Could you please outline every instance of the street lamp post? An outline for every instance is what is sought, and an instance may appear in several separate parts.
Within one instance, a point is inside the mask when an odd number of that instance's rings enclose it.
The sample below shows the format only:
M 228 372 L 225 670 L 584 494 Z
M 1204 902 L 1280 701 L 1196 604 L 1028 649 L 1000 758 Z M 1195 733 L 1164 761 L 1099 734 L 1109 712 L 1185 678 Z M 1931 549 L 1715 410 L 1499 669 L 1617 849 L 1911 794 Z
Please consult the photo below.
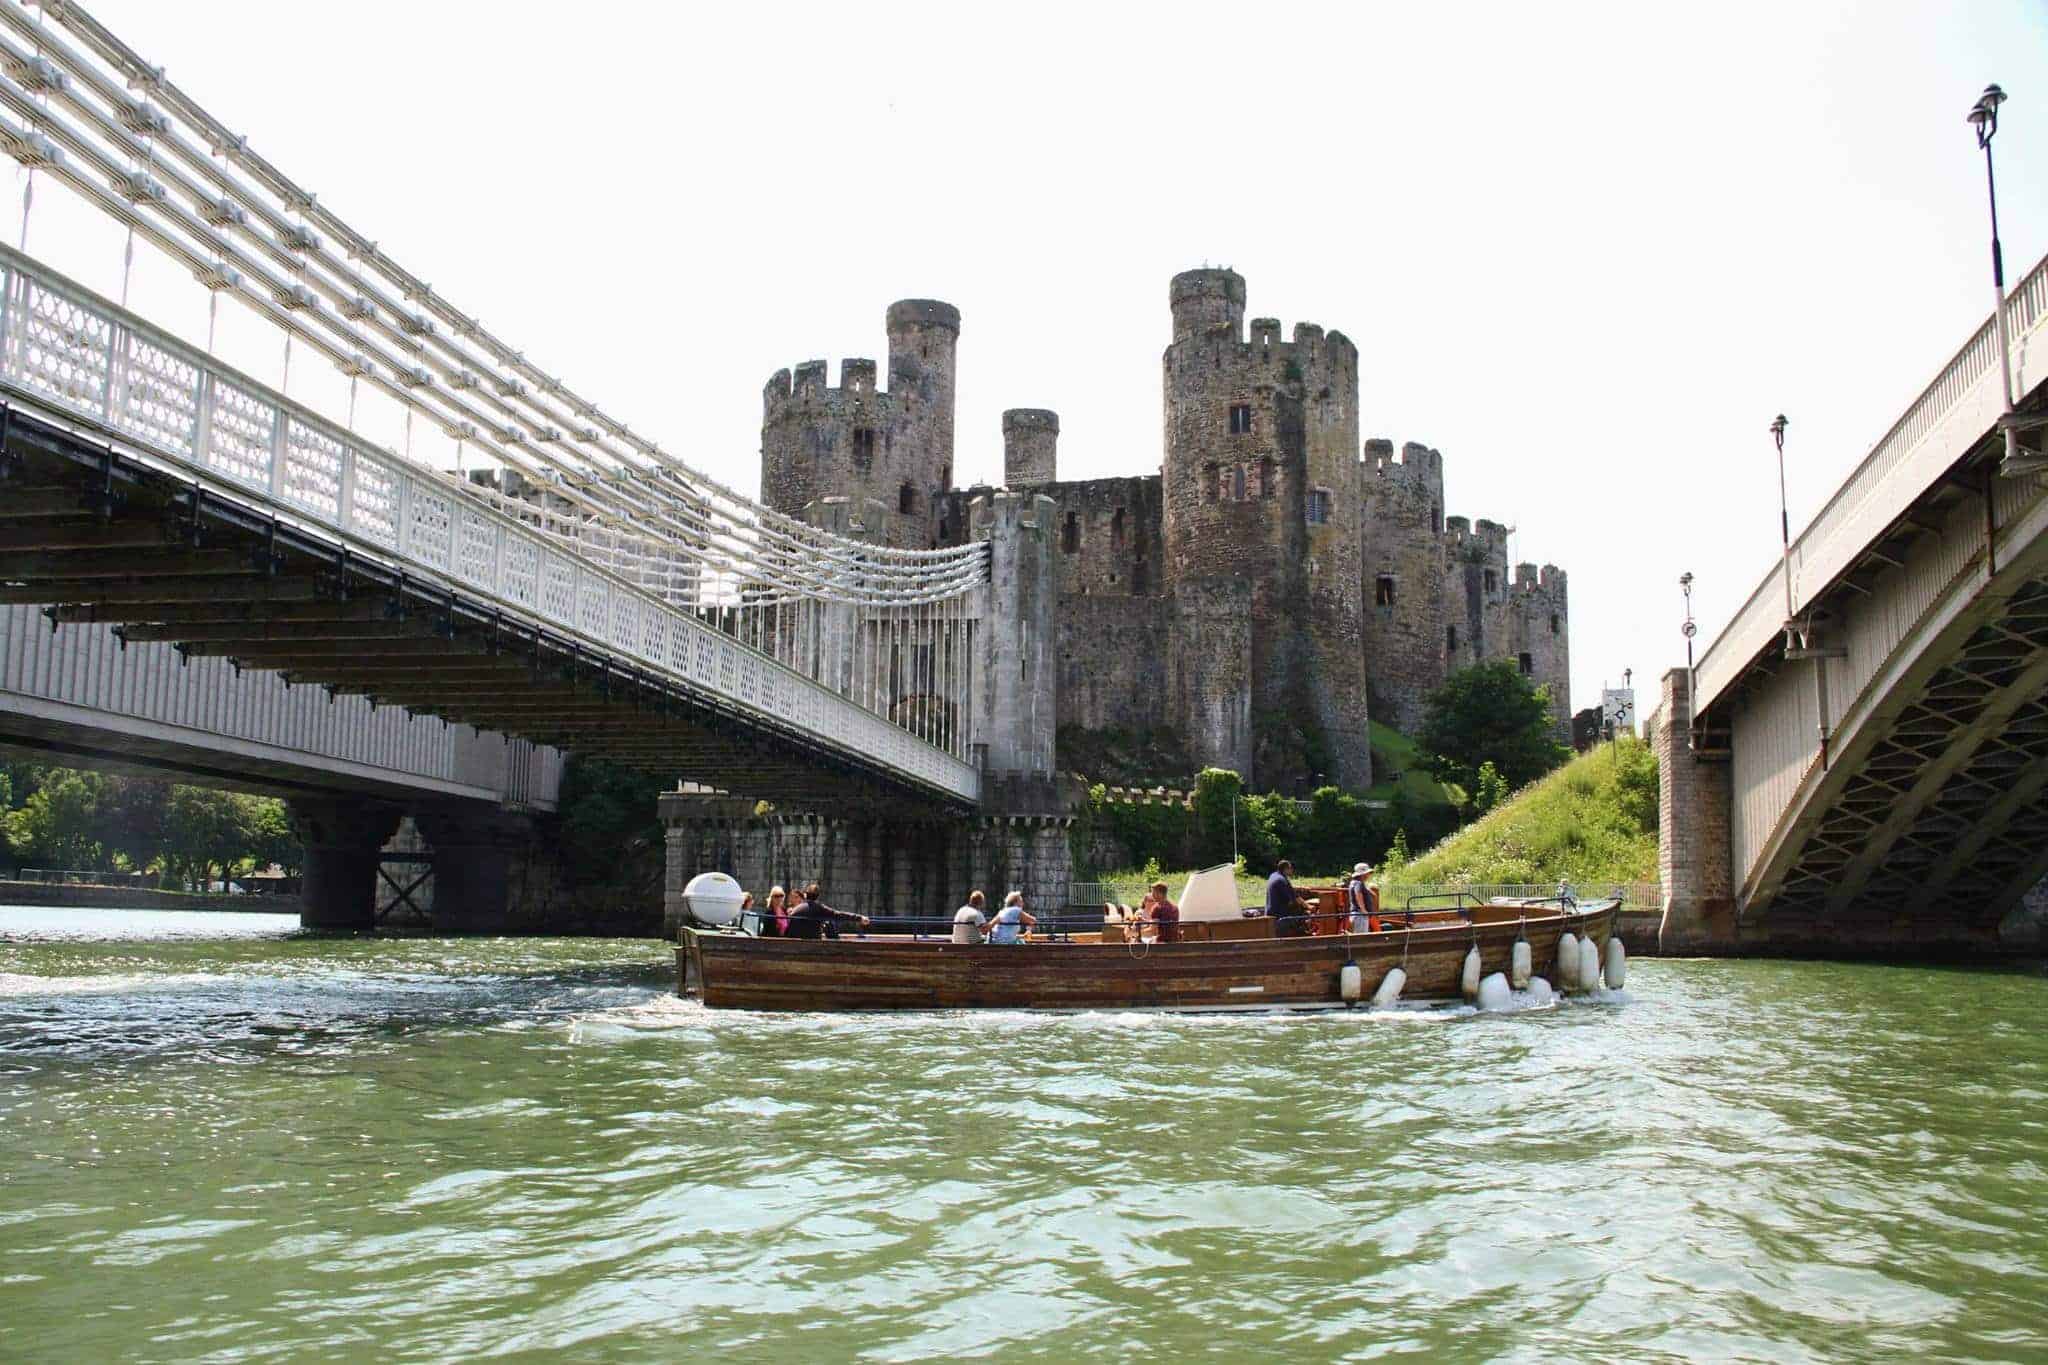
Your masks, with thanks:
M 1694 662 L 1694 640 L 1697 630 L 1692 609 L 1692 591 L 1694 576 L 1690 571 L 1685 571 L 1679 579 L 1684 605 L 1682 632 L 1686 642 L 1687 670 L 1688 739 L 1696 732 L 1697 700 L 1696 678 Z
M 1784 585 L 1786 605 L 1785 624 L 1788 650 L 1793 647 L 1795 610 L 1790 565 L 1789 508 L 1784 457 L 1784 442 L 1789 420 L 1781 412 L 1770 425 L 1769 429 L 1774 439 L 1777 454 L 1781 499 L 1781 538 L 1782 550 L 1781 573 Z
M 1986 86 L 1966 117 L 1975 132 L 1978 147 L 1984 152 L 1991 231 L 1991 250 L 1995 297 L 1994 318 L 1998 342 L 2003 409 L 2000 425 L 2004 445 L 2000 473 L 2008 477 L 2022 477 L 2048 471 L 2048 457 L 2025 450 L 2020 443 L 2016 413 L 2001 242 L 1998 226 L 1995 175 L 1992 145 L 1998 126 L 1998 110 L 2008 97 L 1996 83 Z

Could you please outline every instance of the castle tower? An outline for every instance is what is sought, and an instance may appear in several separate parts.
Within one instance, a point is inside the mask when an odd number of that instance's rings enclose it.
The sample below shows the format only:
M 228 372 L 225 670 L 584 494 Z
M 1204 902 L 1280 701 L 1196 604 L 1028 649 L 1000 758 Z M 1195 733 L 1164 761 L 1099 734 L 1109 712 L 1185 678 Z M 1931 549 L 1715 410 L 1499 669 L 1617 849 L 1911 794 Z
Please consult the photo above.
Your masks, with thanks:
M 1169 289 L 1175 336 L 1164 354 L 1165 437 L 1162 498 L 1165 573 L 1178 602 L 1177 675 L 1168 681 L 1172 707 L 1198 760 L 1237 769 L 1258 785 L 1300 788 L 1319 782 L 1362 788 L 1371 781 L 1361 614 L 1357 352 L 1345 336 L 1303 323 L 1283 342 L 1277 320 L 1254 319 L 1249 340 L 1243 335 L 1244 281 L 1232 271 L 1204 269 L 1175 276 Z M 1250 678 L 1233 678 L 1212 664 L 1230 653 L 1213 635 L 1232 615 L 1231 592 L 1239 592 L 1251 637 Z
M 861 513 L 863 530 L 891 545 L 924 548 L 934 540 L 938 503 L 951 485 L 954 449 L 955 366 L 960 313 L 952 305 L 932 300 L 903 300 L 887 309 L 889 388 L 877 389 L 875 361 L 855 357 L 842 361 L 840 386 L 828 385 L 825 361 L 815 360 L 775 373 L 764 389 L 761 490 L 764 503 L 798 518 L 810 504 L 828 497 L 846 497 Z M 874 518 L 887 523 L 880 527 L 865 524 Z
M 1446 600 L 1443 463 L 1440 452 L 1415 442 L 1404 443 L 1397 457 L 1392 441 L 1376 439 L 1365 442 L 1363 467 L 1362 598 L 1367 679 L 1373 717 L 1408 735 L 1419 733 L 1427 699 L 1445 680 Z
M 1014 489 L 1056 482 L 1056 449 L 1059 432 L 1059 420 L 1056 412 L 1042 409 L 1009 409 L 1002 414 L 1004 445 L 1004 486 Z

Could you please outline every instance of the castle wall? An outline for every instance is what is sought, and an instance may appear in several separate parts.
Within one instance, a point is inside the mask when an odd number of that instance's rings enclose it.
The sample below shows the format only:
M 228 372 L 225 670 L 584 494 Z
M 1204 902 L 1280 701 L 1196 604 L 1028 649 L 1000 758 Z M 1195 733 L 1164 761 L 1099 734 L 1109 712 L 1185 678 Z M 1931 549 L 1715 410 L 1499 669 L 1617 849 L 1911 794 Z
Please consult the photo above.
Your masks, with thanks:
M 1161 725 L 1169 680 L 1169 660 L 1178 652 L 1173 623 L 1167 611 L 1168 598 L 1090 595 L 1062 597 L 1059 614 L 1058 643 L 1060 660 L 1059 723 L 1094 730 L 1143 731 Z
M 1441 454 L 1417 443 L 1405 443 L 1397 458 L 1390 440 L 1366 441 L 1362 508 L 1361 600 L 1366 674 L 1373 717 L 1403 733 L 1416 734 L 1422 724 L 1425 698 L 1445 680 L 1446 577 L 1443 535 L 1443 479 Z
M 1558 742 L 1571 743 L 1571 721 L 1567 581 L 1565 572 L 1553 565 L 1538 566 L 1525 563 L 1516 567 L 1514 587 L 1508 606 L 1506 656 L 1520 661 L 1526 654 L 1531 682 L 1547 689 Z
M 1170 647 L 1168 653 L 1167 709 L 1199 765 L 1224 767 L 1240 774 L 1254 774 L 1253 696 L 1257 637 L 1254 583 L 1246 578 L 1210 578 L 1176 583 L 1170 603 Z

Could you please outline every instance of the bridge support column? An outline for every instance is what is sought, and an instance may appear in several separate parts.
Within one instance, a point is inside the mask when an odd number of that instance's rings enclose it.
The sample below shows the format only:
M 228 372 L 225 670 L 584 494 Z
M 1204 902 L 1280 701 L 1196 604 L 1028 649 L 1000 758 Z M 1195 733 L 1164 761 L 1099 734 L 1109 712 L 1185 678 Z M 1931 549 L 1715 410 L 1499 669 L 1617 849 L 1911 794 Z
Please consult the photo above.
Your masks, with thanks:
M 437 933 L 503 933 L 509 928 L 511 873 L 514 857 L 533 839 L 530 821 L 524 816 L 500 810 L 423 810 L 414 815 L 417 827 L 434 852 L 433 926 Z
M 1659 871 L 1663 894 L 1663 912 L 1659 935 L 1659 952 L 1668 955 L 1728 953 L 1738 948 L 1731 835 L 1732 797 L 1731 767 L 1726 758 L 1702 757 L 1691 749 L 1692 715 L 1687 671 L 1675 668 L 1663 676 L 1660 720 L 1655 747 L 1659 765 Z
M 288 805 L 305 850 L 301 921 L 304 929 L 367 930 L 375 927 L 376 886 L 382 848 L 396 830 L 402 813 L 397 808 L 359 801 L 296 798 Z

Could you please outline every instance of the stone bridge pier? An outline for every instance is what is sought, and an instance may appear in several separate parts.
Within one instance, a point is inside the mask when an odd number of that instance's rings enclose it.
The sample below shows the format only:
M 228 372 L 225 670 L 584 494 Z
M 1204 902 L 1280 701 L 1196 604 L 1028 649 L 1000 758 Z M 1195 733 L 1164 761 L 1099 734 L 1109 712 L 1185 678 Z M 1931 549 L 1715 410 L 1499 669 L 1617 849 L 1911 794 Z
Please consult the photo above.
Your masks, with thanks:
M 441 933 L 500 933 L 510 928 L 512 869 L 536 838 L 532 818 L 523 813 L 480 805 L 423 807 L 411 812 L 396 804 L 361 799 L 301 797 L 288 804 L 304 846 L 301 923 L 305 929 L 364 932 L 377 927 L 377 897 L 384 850 L 405 814 L 412 813 L 420 833 L 433 848 L 432 928 Z

